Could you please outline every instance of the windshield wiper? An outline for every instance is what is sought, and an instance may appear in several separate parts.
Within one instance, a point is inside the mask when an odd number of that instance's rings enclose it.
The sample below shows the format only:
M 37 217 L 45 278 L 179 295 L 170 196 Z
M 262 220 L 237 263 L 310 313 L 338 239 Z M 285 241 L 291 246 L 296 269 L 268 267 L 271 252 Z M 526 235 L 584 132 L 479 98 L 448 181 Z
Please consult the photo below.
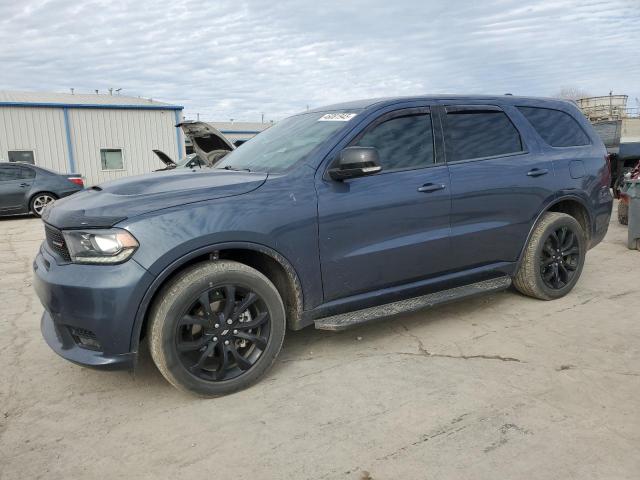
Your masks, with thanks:
M 230 165 L 227 165 L 221 168 L 231 171 L 245 171 L 250 172 L 252 171 L 248 168 L 236 168 Z

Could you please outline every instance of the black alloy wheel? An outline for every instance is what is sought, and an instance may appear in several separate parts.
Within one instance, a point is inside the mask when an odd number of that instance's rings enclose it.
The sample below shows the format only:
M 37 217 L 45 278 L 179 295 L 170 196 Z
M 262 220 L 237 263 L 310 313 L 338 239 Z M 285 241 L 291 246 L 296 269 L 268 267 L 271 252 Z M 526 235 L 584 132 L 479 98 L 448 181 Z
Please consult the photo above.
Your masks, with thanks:
M 565 226 L 559 228 L 551 231 L 545 242 L 541 253 L 540 266 L 541 275 L 545 285 L 550 288 L 556 290 L 561 289 L 570 283 L 578 268 L 581 253 L 578 239 L 575 233 Z
M 182 365 L 193 375 L 205 381 L 221 381 L 235 378 L 251 368 L 262 355 L 268 343 L 271 329 L 269 314 L 265 303 L 257 293 L 237 285 L 223 285 L 205 290 L 192 303 L 176 324 L 175 347 Z
M 525 295 L 543 300 L 551 300 L 563 297 L 573 289 L 580 277 L 585 262 L 588 245 L 588 240 L 582 225 L 573 216 L 560 212 L 544 212 L 534 226 L 528 241 L 523 251 L 517 271 L 512 279 L 514 287 Z
M 148 339 L 152 358 L 163 376 L 173 385 L 179 389 L 205 397 L 224 395 L 246 388 L 263 376 L 273 364 L 282 347 L 286 330 L 286 312 L 280 293 L 268 277 L 250 266 L 234 261 L 221 259 L 194 264 L 178 274 L 164 286 L 153 303 L 149 316 Z

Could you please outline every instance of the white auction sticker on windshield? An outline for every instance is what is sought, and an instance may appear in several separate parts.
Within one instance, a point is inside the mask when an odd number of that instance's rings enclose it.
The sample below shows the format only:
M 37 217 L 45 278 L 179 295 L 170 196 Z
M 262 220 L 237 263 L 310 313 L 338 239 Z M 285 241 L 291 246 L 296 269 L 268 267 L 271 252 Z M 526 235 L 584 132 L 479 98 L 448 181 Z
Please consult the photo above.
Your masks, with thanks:
M 318 121 L 334 121 L 347 122 L 353 118 L 358 114 L 352 113 L 328 113 L 319 118 Z

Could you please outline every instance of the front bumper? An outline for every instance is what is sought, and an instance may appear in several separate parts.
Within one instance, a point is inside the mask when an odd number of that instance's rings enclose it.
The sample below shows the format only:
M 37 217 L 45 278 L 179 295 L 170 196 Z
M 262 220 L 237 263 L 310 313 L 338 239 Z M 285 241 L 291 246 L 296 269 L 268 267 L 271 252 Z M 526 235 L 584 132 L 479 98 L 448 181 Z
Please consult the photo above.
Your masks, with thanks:
M 117 265 L 81 265 L 66 263 L 49 251 L 44 244 L 33 263 L 34 275 L 34 288 L 45 309 L 41 323 L 42 334 L 50 347 L 62 357 L 75 363 L 91 367 L 113 369 L 131 368 L 135 363 L 137 352 L 131 350 L 132 332 L 137 309 L 146 290 L 154 277 L 133 260 Z M 99 345 L 91 349 L 83 345 L 74 334 L 78 330 L 91 333 Z
M 41 331 L 44 338 L 47 343 L 52 350 L 63 358 L 79 365 L 100 369 L 133 369 L 136 361 L 136 353 L 129 352 L 124 354 L 108 355 L 101 351 L 92 350 L 84 348 L 78 345 L 71 334 L 67 326 L 63 324 L 56 324 L 49 313 L 45 311 L 42 316 L 41 321 Z

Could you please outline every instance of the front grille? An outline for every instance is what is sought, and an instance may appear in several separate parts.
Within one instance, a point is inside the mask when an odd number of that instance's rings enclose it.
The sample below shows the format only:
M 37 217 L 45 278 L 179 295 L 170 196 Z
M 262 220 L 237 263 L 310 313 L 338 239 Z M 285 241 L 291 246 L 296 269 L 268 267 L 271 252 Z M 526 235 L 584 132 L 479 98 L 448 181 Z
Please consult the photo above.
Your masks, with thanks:
M 56 253 L 61 256 L 64 260 L 69 261 L 71 260 L 70 255 L 68 250 L 63 236 L 60 230 L 54 228 L 48 225 L 45 225 L 45 231 L 47 243 L 50 248 Z

